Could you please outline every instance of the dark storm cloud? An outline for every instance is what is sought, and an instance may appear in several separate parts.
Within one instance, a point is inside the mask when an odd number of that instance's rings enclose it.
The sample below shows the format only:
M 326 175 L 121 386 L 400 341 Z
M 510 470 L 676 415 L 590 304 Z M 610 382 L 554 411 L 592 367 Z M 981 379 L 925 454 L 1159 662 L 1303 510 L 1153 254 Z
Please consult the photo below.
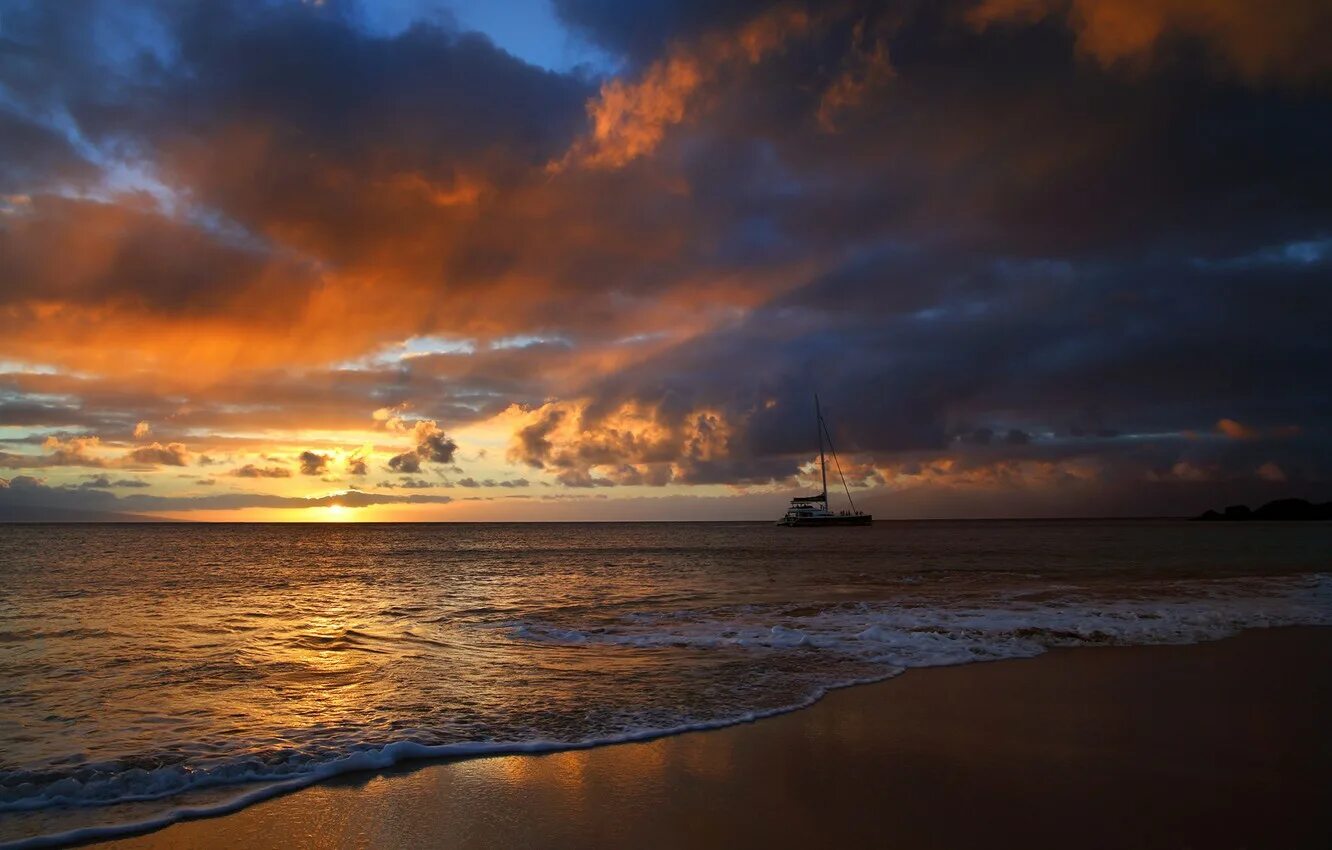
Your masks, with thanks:
M 567 412 L 548 408 L 515 435 L 515 459 L 550 468 L 582 469 L 661 461 L 640 444 L 625 442 L 611 423 L 622 403 L 647 404 L 655 425 L 674 434 L 659 448 L 681 465 L 666 481 L 781 480 L 813 451 L 811 392 L 820 391 L 840 449 L 888 457 L 898 452 L 947 451 L 954 436 L 998 453 L 1051 448 L 1032 431 L 1090 435 L 1059 450 L 1063 454 L 1113 456 L 1114 437 L 1174 433 L 1165 467 L 1203 449 L 1178 436 L 1187 431 L 1212 433 L 1223 418 L 1299 427 L 1312 436 L 1294 443 L 1267 435 L 1240 456 L 1213 443 L 1207 452 L 1237 473 L 1262 466 L 1261 455 L 1303 465 L 1314 478 L 1332 471 L 1314 458 L 1332 423 L 1332 404 L 1315 388 L 1327 384 L 1328 339 L 1311 332 L 1309 317 L 1332 311 L 1327 262 L 1319 261 L 1222 272 L 1201 270 L 1193 262 L 1126 264 L 1112 271 L 1099 266 L 993 268 L 995 261 L 982 257 L 941 267 L 860 264 L 815 294 L 799 292 L 756 312 L 749 321 L 615 376 L 599 387 L 597 404 L 584 413 L 573 445 L 551 440 Z M 716 408 L 730 427 L 724 461 L 688 463 L 691 426 L 687 410 Z M 906 272 L 933 298 L 884 299 L 877 312 L 853 307 L 863 288 L 870 299 L 878 277 Z M 582 473 L 568 480 L 582 485 L 592 480 Z
M 820 94 L 804 85 L 824 57 L 822 43 L 794 43 L 785 59 L 761 65 L 705 128 L 714 143 L 689 159 L 697 184 L 740 222 L 746 212 L 781 237 L 815 243 L 873 238 L 951 243 L 989 252 L 1047 257 L 1172 249 L 1209 253 L 1325 234 L 1332 177 L 1318 164 L 1332 137 L 1321 89 L 1313 86 L 1278 92 L 1215 79 L 1201 63 L 1181 60 L 1146 77 L 1089 66 L 1071 56 L 1071 34 L 1055 26 L 1007 27 L 979 32 L 957 24 L 962 4 L 865 4 L 867 27 L 881 31 L 896 75 L 845 116 L 839 133 L 818 132 L 809 120 Z M 770 192 L 770 203 L 751 212 L 752 193 Z M 772 194 L 774 179 L 780 179 L 787 191 Z M 828 40 L 850 36 L 834 28 Z
M 839 447 L 867 484 L 965 473 L 976 487 L 1032 474 L 1055 488 L 1094 478 L 1119 491 L 1247 480 L 1261 488 L 1325 481 L 1332 420 L 1327 315 L 1332 314 L 1332 134 L 1324 4 L 1218 2 L 1223 14 L 1204 27 L 1193 3 L 1110 0 L 796 3 L 557 0 L 561 17 L 626 62 L 622 76 L 598 81 L 532 69 L 476 36 L 421 25 L 389 39 L 367 33 L 343 4 L 96 5 L 30 4 L 5 12 L 0 74 L 15 108 L 0 109 L 0 356 L 61 365 L 63 374 L 0 375 L 0 424 L 120 435 L 144 418 L 170 435 L 363 428 L 367 410 L 398 408 L 431 425 L 374 458 L 398 474 L 456 461 L 450 430 L 497 417 L 518 403 L 508 459 L 570 487 L 787 483 L 813 452 L 812 393 L 820 392 Z M 2 466 L 107 465 L 89 446 L 64 438 L 37 455 L 0 454 Z M 160 27 L 110 52 L 86 21 L 111 16 L 150 16 Z M 168 201 L 84 190 L 139 165 L 160 181 Z M 383 347 L 434 335 L 470 341 L 471 351 L 382 358 Z M 67 114 L 77 134 L 41 117 Z M 1105 20 L 1134 22 L 1111 39 Z M 487 348 L 507 337 L 548 341 Z M 364 476 L 369 462 L 355 457 L 346 472 Z M 165 391 L 160 372 L 181 372 Z
M 95 173 L 95 168 L 76 153 L 67 140 L 56 131 L 39 125 L 7 111 L 0 110 L 0 195 L 25 194 L 35 186 L 42 186 L 55 177 L 81 182 L 90 179 Z M 0 55 L 4 54 L 4 47 L 0 45 Z
M 153 343 L 173 330 L 169 320 L 194 320 L 228 341 L 207 351 L 234 368 L 248 358 L 269 365 L 298 357 L 317 364 L 411 334 L 437 308 L 431 279 L 452 270 L 453 287 L 480 286 L 513 263 L 514 245 L 486 245 L 486 233 L 502 234 L 508 224 L 476 225 L 475 207 L 486 197 L 525 179 L 563 149 L 582 124 L 587 82 L 528 66 L 475 35 L 418 25 L 392 38 L 367 33 L 350 4 L 122 4 L 93 4 L 78 11 L 36 2 L 5 11 L 5 32 L 26 55 L 0 65 L 0 79 L 33 113 L 69 115 L 63 132 L 95 152 L 101 179 L 124 182 L 127 172 L 147 175 L 143 195 L 114 198 L 51 196 L 64 180 L 53 165 L 27 167 L 20 213 L 0 221 L 0 272 L 12 283 L 1 295 L 20 305 L 0 318 L 16 349 L 35 316 L 25 308 L 38 293 L 84 307 L 98 325 L 120 332 L 137 323 L 134 345 L 156 360 Z M 96 357 L 73 327 L 77 309 L 47 316 L 44 344 L 31 338 L 27 350 L 69 348 L 69 359 Z M 147 42 L 97 43 L 88 19 L 120 24 L 131 17 L 130 32 L 154 34 Z M 303 344 L 289 349 L 269 332 L 302 316 L 310 324 Z M 374 321 L 350 321 L 346 310 L 320 314 L 319 295 L 359 304 Z M 85 256 L 75 266 L 42 261 L 42 257 Z M 369 290 L 357 274 L 391 278 Z M 16 152 L 6 160 L 15 166 L 30 159 Z

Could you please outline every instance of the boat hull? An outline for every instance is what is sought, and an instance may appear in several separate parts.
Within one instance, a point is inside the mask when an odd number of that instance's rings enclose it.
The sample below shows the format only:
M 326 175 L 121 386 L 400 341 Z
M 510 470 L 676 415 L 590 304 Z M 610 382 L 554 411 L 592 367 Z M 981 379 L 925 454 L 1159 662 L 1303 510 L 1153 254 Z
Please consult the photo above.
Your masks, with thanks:
M 816 517 L 805 517 L 793 518 L 787 517 L 777 521 L 777 525 L 792 527 L 823 527 L 846 526 L 863 526 L 872 524 L 872 515 L 866 514 L 853 514 Z

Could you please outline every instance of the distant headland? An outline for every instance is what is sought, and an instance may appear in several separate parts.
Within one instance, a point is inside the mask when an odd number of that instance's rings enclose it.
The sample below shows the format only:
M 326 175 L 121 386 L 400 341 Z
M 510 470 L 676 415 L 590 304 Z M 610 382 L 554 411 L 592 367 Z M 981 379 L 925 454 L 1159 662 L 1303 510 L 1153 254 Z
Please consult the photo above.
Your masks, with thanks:
M 1309 521 L 1332 520 L 1332 502 L 1312 503 L 1304 499 L 1290 498 L 1269 502 L 1254 510 L 1245 505 L 1234 505 L 1226 507 L 1223 512 L 1209 510 L 1193 519 L 1200 521 Z

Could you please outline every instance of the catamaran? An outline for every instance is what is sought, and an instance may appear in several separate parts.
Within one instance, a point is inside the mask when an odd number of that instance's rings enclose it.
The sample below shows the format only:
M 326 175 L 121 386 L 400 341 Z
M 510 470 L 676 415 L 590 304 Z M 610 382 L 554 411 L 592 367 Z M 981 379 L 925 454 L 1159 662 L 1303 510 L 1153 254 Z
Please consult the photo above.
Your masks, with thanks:
M 777 521 L 777 525 L 793 527 L 812 527 L 858 525 L 868 525 L 872 523 L 872 515 L 856 510 L 825 421 L 822 416 L 817 395 L 815 395 L 815 402 L 819 444 L 819 462 L 822 480 L 822 492 L 816 495 L 793 498 L 785 515 Z M 829 507 L 827 488 L 827 474 L 824 441 L 825 437 L 851 508 L 834 512 Z

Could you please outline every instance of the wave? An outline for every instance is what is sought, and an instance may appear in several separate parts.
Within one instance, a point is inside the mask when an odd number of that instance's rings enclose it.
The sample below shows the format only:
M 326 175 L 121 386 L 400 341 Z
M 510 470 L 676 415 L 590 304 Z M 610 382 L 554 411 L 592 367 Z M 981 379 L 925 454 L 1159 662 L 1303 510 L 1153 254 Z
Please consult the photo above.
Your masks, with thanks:
M 227 814 L 264 800 L 300 789 L 345 773 L 386 769 L 405 761 L 456 759 L 504 755 L 535 754 L 586 749 L 620 743 L 641 742 L 688 732 L 713 730 L 755 721 L 809 707 L 837 688 L 882 681 L 902 671 L 896 669 L 877 676 L 839 682 L 820 689 L 798 702 L 774 708 L 747 711 L 722 719 L 682 723 L 674 726 L 637 730 L 575 741 L 463 742 L 433 745 L 409 741 L 394 742 L 379 748 L 362 750 L 317 765 L 307 772 L 265 785 L 216 804 L 178 807 L 141 820 L 84 827 L 57 833 L 51 833 L 0 843 L 0 850 L 23 850 L 105 840 L 148 832 L 182 821 Z M 113 801 L 97 801 L 93 804 L 150 801 L 181 793 L 178 789 L 153 796 L 129 796 Z M 78 798 L 51 798 L 46 805 L 80 805 Z M 262 781 L 263 777 L 256 775 L 250 782 Z
M 763 650 L 812 649 L 868 662 L 907 667 L 924 667 L 1036 655 L 1053 646 L 1183 644 L 1219 639 L 1245 629 L 1289 625 L 1332 625 L 1332 574 L 1321 574 L 1295 579 L 1196 582 L 1178 588 L 1192 597 L 1127 601 L 1086 599 L 1057 601 L 1015 594 L 993 606 L 940 607 L 879 602 L 844 603 L 819 609 L 746 606 L 742 608 L 631 614 L 590 629 L 532 620 L 509 624 L 511 637 L 546 644 L 619 646 L 647 649 L 669 647 L 707 649 L 722 647 Z
M 142 820 L 87 827 L 0 843 L 0 848 L 44 847 L 145 832 L 182 820 L 221 814 L 349 772 L 383 769 L 407 760 L 460 758 L 578 749 L 725 727 L 811 706 L 831 689 L 890 678 L 906 669 L 1035 656 L 1055 646 L 1185 644 L 1224 638 L 1250 628 L 1303 625 L 1332 625 L 1332 574 L 1278 579 L 1197 581 L 1179 584 L 1169 598 L 1097 599 L 1073 589 L 1061 597 L 1015 593 L 996 597 L 991 604 L 953 607 L 861 601 L 812 605 L 750 605 L 700 610 L 635 611 L 595 622 L 530 619 L 488 624 L 518 642 L 574 647 L 594 646 L 633 651 L 706 651 L 721 648 L 768 658 L 808 657 L 824 678 L 800 682 L 801 692 L 779 706 L 734 705 L 711 717 L 640 715 L 615 732 L 565 740 L 394 741 L 382 743 L 342 741 L 340 748 L 305 754 L 289 749 L 209 759 L 209 763 L 138 766 L 123 761 L 81 766 L 77 775 L 0 770 L 0 812 L 28 812 L 60 806 L 89 807 L 163 800 L 209 787 L 248 786 L 246 790 L 216 804 L 173 807 Z M 335 646 L 373 643 L 386 637 L 349 629 L 326 638 Z M 819 661 L 855 661 L 851 666 Z

